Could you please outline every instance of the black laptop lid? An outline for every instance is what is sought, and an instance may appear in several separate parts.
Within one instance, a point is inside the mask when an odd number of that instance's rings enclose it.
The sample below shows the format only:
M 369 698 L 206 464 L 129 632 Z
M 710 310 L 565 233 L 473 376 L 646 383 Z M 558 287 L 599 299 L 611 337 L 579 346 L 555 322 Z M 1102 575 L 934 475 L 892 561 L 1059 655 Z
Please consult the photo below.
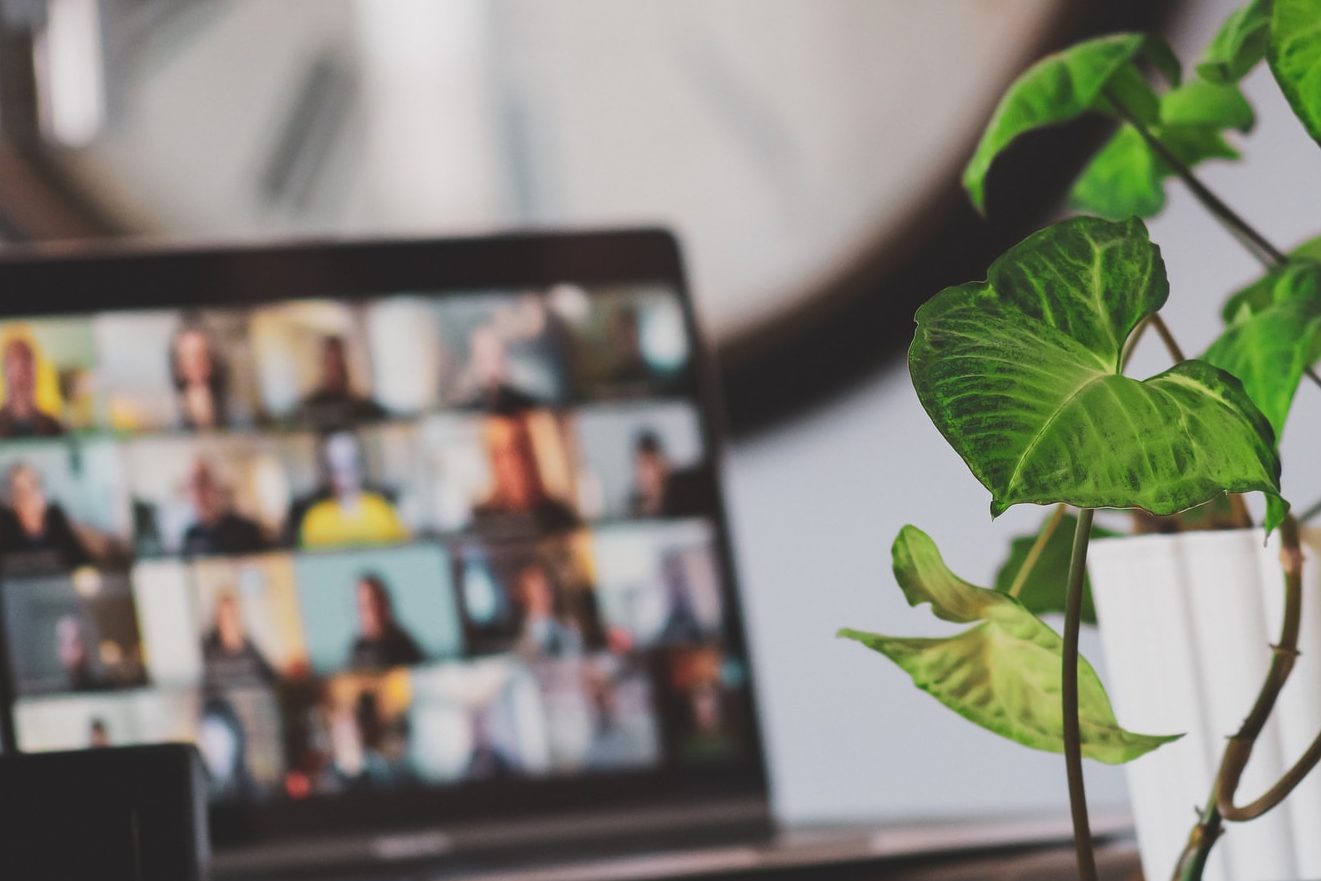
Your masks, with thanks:
M 765 807 L 765 776 L 717 470 L 720 452 L 706 368 L 673 239 L 659 231 L 193 249 L 132 248 L 14 255 L 0 261 L 0 581 L 7 742 L 26 752 L 154 742 L 195 742 L 207 766 L 213 825 L 221 845 L 489 823 L 513 829 L 557 816 L 743 801 Z

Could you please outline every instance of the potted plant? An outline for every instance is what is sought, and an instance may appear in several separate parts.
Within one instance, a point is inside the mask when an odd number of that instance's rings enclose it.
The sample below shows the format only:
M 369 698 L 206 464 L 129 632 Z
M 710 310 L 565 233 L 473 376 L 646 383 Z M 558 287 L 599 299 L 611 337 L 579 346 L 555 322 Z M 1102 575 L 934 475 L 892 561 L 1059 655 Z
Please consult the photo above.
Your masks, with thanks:
M 1079 629 L 1090 610 L 1086 566 L 1097 509 L 1128 509 L 1142 538 L 1105 538 L 1093 574 L 1104 639 L 1110 610 L 1118 637 L 1108 640 L 1108 656 L 1174 641 L 1159 608 L 1169 598 L 1157 570 L 1188 571 L 1171 555 L 1190 554 L 1229 586 L 1203 596 L 1196 585 L 1179 587 L 1206 621 L 1223 630 L 1244 623 L 1233 657 L 1250 654 L 1261 674 L 1235 713 L 1236 724 L 1203 741 L 1218 752 L 1208 791 L 1177 793 L 1178 804 L 1204 804 L 1190 824 L 1183 810 L 1167 821 L 1188 827 L 1163 873 L 1179 879 L 1201 879 L 1226 828 L 1271 814 L 1321 760 L 1321 731 L 1249 802 L 1239 791 L 1284 686 L 1297 664 L 1304 588 L 1300 523 L 1280 494 L 1279 437 L 1301 382 L 1321 383 L 1311 366 L 1321 358 L 1321 254 L 1315 242 L 1288 254 L 1275 247 L 1201 183 L 1192 169 L 1205 160 L 1238 156 L 1225 135 L 1251 129 L 1254 115 L 1238 83 L 1263 57 L 1306 131 L 1321 142 L 1321 0 L 1253 0 L 1230 17 L 1187 77 L 1167 44 L 1150 35 L 1120 34 L 1087 41 L 1038 62 L 1013 83 L 996 110 L 963 176 L 973 204 L 985 210 L 985 185 L 996 156 L 1023 133 L 1094 112 L 1110 116 L 1120 127 L 1092 159 L 1071 191 L 1071 206 L 1087 213 L 1037 231 L 992 262 L 985 279 L 942 290 L 918 310 L 909 364 L 914 387 L 929 417 L 991 495 L 992 517 L 1019 503 L 1053 506 L 1038 534 L 1016 542 L 994 589 L 973 586 L 947 569 L 932 538 L 906 525 L 893 544 L 893 571 L 910 605 L 926 604 L 942 620 L 971 626 L 947 638 L 913 638 L 840 631 L 894 661 L 924 690 L 970 721 L 1028 747 L 1064 753 L 1080 878 L 1096 879 L 1081 760 L 1131 763 L 1180 738 L 1180 731 L 1134 732 L 1120 725 L 1100 678 L 1078 652 Z M 1169 294 L 1162 258 L 1140 219 L 1163 208 L 1165 184 L 1175 177 L 1263 264 L 1263 276 L 1224 303 L 1225 332 L 1199 357 L 1188 358 L 1159 314 Z M 1237 590 L 1257 597 L 1264 565 L 1282 624 L 1272 645 L 1220 602 Z M 1160 336 L 1173 366 L 1146 380 L 1125 375 L 1129 353 L 1144 331 Z M 1253 531 L 1243 493 L 1264 494 L 1263 530 Z M 1199 704 L 1194 669 L 1167 702 Z M 1062 634 L 1039 616 L 1062 611 Z M 1277 545 L 1270 558 L 1260 550 L 1263 532 Z M 1148 668 L 1154 681 L 1168 674 L 1159 661 Z M 1255 583 L 1234 584 L 1235 572 Z

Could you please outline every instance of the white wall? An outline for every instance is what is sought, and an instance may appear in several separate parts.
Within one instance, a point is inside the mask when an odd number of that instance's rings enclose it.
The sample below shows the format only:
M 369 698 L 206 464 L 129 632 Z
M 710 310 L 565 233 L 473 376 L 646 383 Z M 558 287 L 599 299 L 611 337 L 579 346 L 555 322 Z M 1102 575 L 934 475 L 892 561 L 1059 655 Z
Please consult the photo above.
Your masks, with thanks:
M 1008 538 L 1035 525 L 1041 512 L 1015 509 L 992 524 L 985 492 L 925 418 L 904 370 L 896 368 L 810 421 L 735 449 L 728 477 L 779 811 L 788 820 L 961 814 L 1065 807 L 1066 793 L 1062 758 L 1018 747 L 972 726 L 913 688 L 907 677 L 885 659 L 831 637 L 841 624 L 898 633 L 942 632 L 927 614 L 907 607 L 889 571 L 889 543 L 906 521 L 931 532 L 957 573 L 985 585 L 999 563 Z M 1207 166 L 1204 181 L 1284 247 L 1321 231 L 1321 151 L 1302 133 L 1263 66 L 1247 85 L 1261 117 L 1245 163 Z M 1218 332 L 1218 307 L 1228 292 L 1257 272 L 1253 262 L 1175 182 L 1167 212 L 1150 226 L 1162 248 L 1173 288 L 1166 316 L 1187 350 L 1201 351 Z M 1310 448 L 1321 425 L 1321 390 L 1304 386 L 1284 446 L 1287 491 L 1301 507 L 1321 496 L 1321 468 Z M 1230 0 L 1190 3 L 1174 40 L 1181 55 L 1191 59 L 1237 2 Z M 1124 794 L 1121 771 L 1089 762 L 1087 783 L 1096 804 L 1120 802 Z M 1156 372 L 1169 366 L 1158 344 L 1148 339 L 1138 351 L 1136 373 Z M 1088 638 L 1082 649 L 1099 662 L 1096 639 Z M 1190 818 L 1201 793 L 1189 793 Z

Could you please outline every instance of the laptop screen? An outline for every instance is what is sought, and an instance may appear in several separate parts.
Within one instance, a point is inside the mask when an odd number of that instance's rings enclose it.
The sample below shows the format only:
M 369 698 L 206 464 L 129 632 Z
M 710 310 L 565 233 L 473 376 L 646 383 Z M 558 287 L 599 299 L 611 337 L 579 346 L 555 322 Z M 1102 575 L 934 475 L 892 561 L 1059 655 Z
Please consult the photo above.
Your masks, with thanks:
M 228 303 L 212 279 L 201 302 L 189 293 L 187 259 L 158 278 L 186 286 L 125 293 L 100 308 L 0 318 L 0 540 L 4 649 L 12 738 L 22 752 L 176 741 L 196 743 L 209 773 L 210 800 L 253 825 L 296 815 L 405 817 L 489 803 L 512 805 L 520 793 L 618 792 L 668 781 L 729 776 L 758 764 L 746 660 L 742 653 L 691 321 L 677 280 L 661 278 L 352 291 L 254 284 Z

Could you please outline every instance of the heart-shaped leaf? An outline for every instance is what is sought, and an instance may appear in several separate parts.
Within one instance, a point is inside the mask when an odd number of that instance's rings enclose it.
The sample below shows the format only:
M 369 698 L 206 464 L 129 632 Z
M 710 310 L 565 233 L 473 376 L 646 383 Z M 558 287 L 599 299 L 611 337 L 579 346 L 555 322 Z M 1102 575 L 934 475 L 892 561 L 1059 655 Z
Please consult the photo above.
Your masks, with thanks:
M 1202 361 L 1188 361 L 1142 382 L 1121 375 L 1121 350 L 1134 327 L 1164 304 L 1168 291 L 1163 262 L 1140 220 L 1113 223 L 1084 216 L 1038 231 L 993 262 L 986 281 L 947 288 L 919 309 L 909 363 L 915 389 L 930 418 L 991 494 L 993 517 L 1014 504 L 1064 502 L 1079 508 L 1136 507 L 1166 515 L 1203 503 L 1221 492 L 1261 491 L 1277 497 L 1280 467 L 1271 427 L 1234 377 Z
M 1277 81 L 1297 116 L 1312 137 L 1321 143 L 1321 0 L 1274 0 L 1270 26 L 1269 64 Z
M 1070 513 L 1062 516 L 1055 523 L 1036 561 L 1023 580 L 1016 597 L 1025 608 L 1037 615 L 1063 612 L 1073 539 L 1077 524 L 1076 516 Z M 1013 538 L 1009 556 L 997 572 L 994 586 L 996 591 L 1006 594 L 1012 589 L 1040 534 L 1041 530 L 1033 534 Z M 1082 619 L 1085 623 L 1096 624 L 1096 613 L 1091 594 L 1089 578 L 1085 574 Z M 1113 537 L 1119 534 L 1100 526 L 1092 526 L 1091 538 Z M 1043 523 L 1042 529 L 1047 528 L 1055 519 L 1052 512 Z
M 1069 206 L 1073 209 L 1112 219 L 1124 219 L 1131 216 L 1150 217 L 1160 212 L 1165 204 L 1164 178 L 1169 174 L 1165 165 L 1148 146 L 1138 131 L 1130 125 L 1123 125 L 1110 139 L 1088 164 L 1074 184 L 1069 197 Z
M 985 179 L 995 158 L 1019 136 L 1034 129 L 1066 122 L 1092 110 L 1105 112 L 1110 108 L 1105 96 L 1108 87 L 1121 94 L 1130 111 L 1141 116 L 1156 116 L 1156 100 L 1134 67 L 1134 60 L 1141 55 L 1150 59 L 1173 81 L 1178 81 L 1178 64 L 1164 42 L 1139 34 L 1119 34 L 1087 41 L 1042 59 L 1014 81 L 998 105 L 964 173 L 963 183 L 978 211 L 985 211 Z
M 913 678 L 914 683 L 951 709 L 980 726 L 1025 746 L 1052 752 L 1063 752 L 1063 716 L 1060 690 L 1063 643 L 1057 633 L 1010 596 L 963 582 L 947 568 L 931 538 L 912 525 L 903 527 L 892 548 L 893 570 L 911 606 L 930 602 L 934 615 L 946 621 L 977 624 L 955 636 L 940 638 L 892 637 L 846 629 L 839 633 L 890 658 Z M 1078 675 L 1082 752 L 1085 757 L 1112 764 L 1131 761 L 1180 736 L 1156 736 L 1132 733 L 1119 726 L 1105 690 L 1091 665 L 1080 657 Z
M 1232 13 L 1222 25 L 1197 67 L 1198 73 L 1207 80 L 1216 83 L 1233 83 L 1243 78 L 1265 55 L 1269 39 L 1271 0 L 1252 0 L 1248 4 Z
M 1295 260 L 1266 274 L 1262 279 L 1231 297 L 1226 309 L 1229 326 L 1201 357 L 1238 378 L 1251 399 L 1270 422 L 1277 438 L 1281 436 L 1298 386 L 1306 369 L 1321 357 L 1321 264 L 1303 260 Z
M 1137 130 L 1132 125 L 1123 125 L 1088 165 L 1071 190 L 1069 204 L 1074 209 L 1117 220 L 1133 216 L 1150 217 L 1160 212 L 1166 201 L 1165 182 L 1174 172 L 1167 162 L 1155 154 Z M 1180 125 L 1155 129 L 1155 133 L 1189 168 L 1211 158 L 1238 159 L 1240 154 L 1225 141 L 1217 127 L 1197 125 Z

